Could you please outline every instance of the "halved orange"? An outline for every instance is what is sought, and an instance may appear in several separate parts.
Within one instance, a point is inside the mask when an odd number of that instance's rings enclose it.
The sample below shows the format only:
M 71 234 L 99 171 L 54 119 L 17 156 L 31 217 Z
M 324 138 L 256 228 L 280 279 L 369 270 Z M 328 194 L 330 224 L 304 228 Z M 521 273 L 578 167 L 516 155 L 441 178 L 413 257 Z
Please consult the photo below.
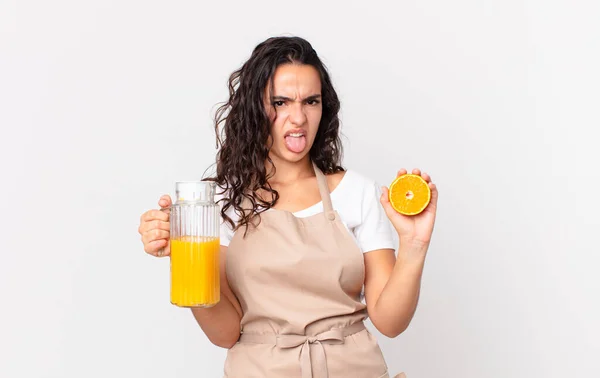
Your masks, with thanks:
M 389 200 L 393 208 L 399 213 L 405 215 L 416 215 L 420 213 L 426 208 L 430 201 L 431 197 L 431 191 L 427 183 L 420 175 L 410 174 L 405 174 L 396 178 L 389 187 Z

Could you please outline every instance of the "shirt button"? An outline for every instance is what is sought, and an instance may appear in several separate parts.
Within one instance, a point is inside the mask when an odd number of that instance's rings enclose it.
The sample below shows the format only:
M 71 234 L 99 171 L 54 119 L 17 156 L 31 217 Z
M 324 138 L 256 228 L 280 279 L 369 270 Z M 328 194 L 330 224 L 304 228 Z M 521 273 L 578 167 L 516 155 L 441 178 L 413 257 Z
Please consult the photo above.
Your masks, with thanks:
M 329 213 L 327 216 L 327 218 L 331 221 L 335 220 L 335 214 L 333 213 Z

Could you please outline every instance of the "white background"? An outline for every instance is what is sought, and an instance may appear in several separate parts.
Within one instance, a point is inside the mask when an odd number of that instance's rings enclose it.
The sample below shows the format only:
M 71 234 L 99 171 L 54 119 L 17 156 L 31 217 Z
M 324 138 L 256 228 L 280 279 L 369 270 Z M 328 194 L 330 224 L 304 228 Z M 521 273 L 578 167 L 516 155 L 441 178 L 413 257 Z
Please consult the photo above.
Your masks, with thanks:
M 171 193 L 176 180 L 198 179 L 214 161 L 215 147 L 211 118 L 216 104 L 226 99 L 226 78 L 248 58 L 255 45 L 270 36 L 294 34 L 308 39 L 329 68 L 341 99 L 346 166 L 388 185 L 397 169 L 418 167 L 431 174 L 440 191 L 439 215 L 425 270 L 419 307 L 410 328 L 393 341 L 378 335 L 392 373 L 406 371 L 409 378 L 452 377 L 598 377 L 599 332 L 598 219 L 600 185 L 597 148 L 600 99 L 598 1 L 403 1 L 287 2 L 247 1 L 204 3 L 197 1 L 0 1 L 0 11 L 1 238 L 0 285 L 0 377 L 221 377 L 225 352 L 209 343 L 189 312 L 169 304 L 168 262 L 144 254 L 137 230 L 140 213 L 154 206 L 162 193 Z

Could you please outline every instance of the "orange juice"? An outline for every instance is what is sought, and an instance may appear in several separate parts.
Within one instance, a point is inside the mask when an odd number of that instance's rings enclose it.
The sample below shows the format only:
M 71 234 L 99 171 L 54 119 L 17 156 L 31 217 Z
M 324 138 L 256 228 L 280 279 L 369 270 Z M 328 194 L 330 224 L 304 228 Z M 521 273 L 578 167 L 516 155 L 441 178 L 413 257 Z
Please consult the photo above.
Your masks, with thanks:
M 220 301 L 219 262 L 220 239 L 213 237 L 183 236 L 170 241 L 171 245 L 171 303 L 181 307 L 211 307 Z

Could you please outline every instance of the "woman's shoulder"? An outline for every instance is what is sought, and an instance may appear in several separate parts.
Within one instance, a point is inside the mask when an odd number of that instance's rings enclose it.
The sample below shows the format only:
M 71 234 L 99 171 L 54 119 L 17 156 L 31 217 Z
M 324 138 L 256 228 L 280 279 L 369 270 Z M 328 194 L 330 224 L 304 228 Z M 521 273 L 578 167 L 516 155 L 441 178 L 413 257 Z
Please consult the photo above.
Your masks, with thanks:
M 349 226 L 357 226 L 363 222 L 363 215 L 365 211 L 375 203 L 379 202 L 381 194 L 381 190 L 374 180 L 366 175 L 354 169 L 347 169 L 344 173 L 339 185 L 331 192 L 331 197 L 334 207 L 339 211 L 341 216 Z
M 360 172 L 356 170 L 350 168 L 343 172 L 339 172 L 333 175 L 339 175 L 339 177 L 336 177 L 338 189 L 346 194 L 353 193 L 360 195 L 364 195 L 367 193 L 372 192 L 374 188 L 379 188 L 375 180 Z

